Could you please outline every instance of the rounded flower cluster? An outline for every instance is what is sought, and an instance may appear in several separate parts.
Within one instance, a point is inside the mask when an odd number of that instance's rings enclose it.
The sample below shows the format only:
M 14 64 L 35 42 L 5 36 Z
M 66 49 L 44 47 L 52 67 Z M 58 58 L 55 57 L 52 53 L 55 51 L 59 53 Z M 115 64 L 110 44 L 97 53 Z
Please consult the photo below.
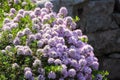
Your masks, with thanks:
M 11 8 L 10 13 L 13 14 L 12 19 L 7 18 L 4 20 L 4 24 L 2 28 L 2 30 L 11 32 L 12 38 L 12 47 L 14 46 L 16 50 L 16 54 L 15 54 L 17 57 L 22 56 L 26 57 L 29 56 L 33 57 L 33 61 L 30 67 L 26 62 L 27 66 L 24 70 L 24 75 L 27 80 L 34 80 L 34 77 L 38 76 L 38 80 L 92 80 L 92 71 L 94 70 L 98 70 L 99 65 L 98 60 L 95 56 L 93 52 L 93 47 L 82 40 L 87 40 L 87 36 L 83 35 L 81 30 L 80 29 L 76 29 L 76 24 L 74 20 L 71 16 L 67 16 L 68 12 L 66 8 L 65 7 L 61 7 L 58 13 L 57 13 L 52 10 L 53 6 L 54 5 L 50 2 L 46 2 L 43 9 L 38 7 L 33 10 L 29 11 L 23 10 L 25 9 L 21 9 L 17 12 L 14 8 Z M 12 65 L 15 69 L 19 65 L 20 68 L 21 63 L 16 63 Z M 6 49 L 10 51 L 11 46 L 7 46 Z M 17 3 L 19 3 L 19 0 L 13 0 Z

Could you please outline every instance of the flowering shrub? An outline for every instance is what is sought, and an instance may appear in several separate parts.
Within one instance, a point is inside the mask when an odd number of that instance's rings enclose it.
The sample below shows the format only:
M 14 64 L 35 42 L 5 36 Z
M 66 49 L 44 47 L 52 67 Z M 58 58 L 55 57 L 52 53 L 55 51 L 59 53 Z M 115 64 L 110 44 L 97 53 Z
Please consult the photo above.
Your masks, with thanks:
M 7 16 L 13 17 L 16 11 L 21 10 L 19 9 L 29 10 L 34 9 L 36 7 L 35 2 L 36 4 L 36 0 L 0 0 L 0 28 L 1 28 L 4 18 Z M 11 12 L 12 13 L 8 14 L 9 10 Z
M 76 29 L 76 23 L 75 23 L 78 19 L 78 17 L 75 19 L 69 16 L 67 16 L 68 12 L 66 8 L 65 7 L 61 7 L 58 13 L 57 13 L 52 10 L 53 6 L 54 5 L 50 2 L 46 2 L 43 9 L 38 7 L 32 10 L 20 9 L 11 8 L 9 14 L 9 16 L 4 19 L 0 34 L 0 65 L 1 66 L 0 71 L 0 79 L 3 80 L 9 79 L 12 80 L 25 80 L 23 79 L 30 80 L 82 80 L 93 80 L 91 79 L 102 80 L 103 76 L 97 72 L 99 65 L 98 60 L 95 56 L 93 52 L 93 48 L 91 45 L 87 44 L 88 39 L 86 35 L 83 35 L 81 30 L 80 29 Z M 20 1 L 18 0 L 13 0 L 15 1 Z M 95 73 L 95 75 L 92 74 Z

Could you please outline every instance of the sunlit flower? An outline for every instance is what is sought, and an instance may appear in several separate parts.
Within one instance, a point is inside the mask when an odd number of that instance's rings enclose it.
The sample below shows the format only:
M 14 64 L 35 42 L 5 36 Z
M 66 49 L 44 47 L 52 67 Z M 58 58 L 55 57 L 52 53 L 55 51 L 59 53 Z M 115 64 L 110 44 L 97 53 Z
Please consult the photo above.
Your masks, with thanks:
M 32 77 L 32 72 L 30 71 L 26 71 L 25 74 L 24 74 L 26 79 L 31 79 Z
M 55 79 L 56 78 L 56 74 L 52 71 L 50 73 L 49 71 L 48 78 L 51 79 Z
M 61 7 L 59 11 L 59 13 L 60 13 L 64 16 L 66 16 L 68 13 L 67 9 L 65 8 L 67 7 Z

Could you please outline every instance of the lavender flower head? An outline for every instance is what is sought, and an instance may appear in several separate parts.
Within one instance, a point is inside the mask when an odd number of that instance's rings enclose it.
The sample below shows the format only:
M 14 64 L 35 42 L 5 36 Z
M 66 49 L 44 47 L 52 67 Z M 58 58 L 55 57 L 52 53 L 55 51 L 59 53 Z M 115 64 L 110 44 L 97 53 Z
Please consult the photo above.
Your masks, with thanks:
M 74 30 L 73 33 L 75 36 L 82 36 L 82 31 L 80 30 Z
M 97 80 L 103 80 L 103 76 L 101 74 L 97 74 L 96 78 L 94 79 Z
M 32 35 L 29 35 L 29 40 L 32 41 L 36 40 L 36 38 L 34 34 L 30 34 Z
M 56 76 L 55 72 L 51 71 L 50 73 L 49 71 L 48 78 L 51 79 L 55 79 L 56 77 Z
M 5 49 L 6 51 L 10 51 L 12 47 L 10 46 L 6 46 Z
M 41 75 L 45 75 L 45 69 L 41 68 L 38 68 L 38 73 Z
M 31 12 L 30 15 L 31 19 L 37 18 L 36 17 L 36 16 L 34 12 Z
M 99 63 L 95 61 L 95 62 L 92 63 L 92 67 L 94 70 L 98 70 L 99 66 Z
M 6 50 L 1 50 L 2 55 L 3 54 L 6 54 Z
M 10 14 L 11 13 L 15 14 L 16 12 L 15 8 L 11 8 L 10 10 Z
M 52 9 L 53 8 L 53 4 L 50 2 L 46 2 L 44 6 L 46 7 L 44 8 Z
M 26 71 L 24 75 L 26 79 L 31 79 L 32 77 L 32 72 L 30 71 Z
M 63 24 L 64 23 L 62 18 L 58 18 L 57 20 L 57 24 Z
M 24 72 L 29 71 L 31 71 L 31 68 L 27 67 L 25 67 L 24 70 Z
M 64 16 L 66 16 L 68 13 L 67 9 L 65 8 L 67 7 L 61 7 L 59 11 L 59 13 L 60 13 Z
M 91 68 L 86 66 L 85 68 L 84 66 L 84 72 L 88 74 L 91 74 L 92 70 Z
M 24 55 L 25 53 L 24 49 L 22 48 L 18 48 L 17 51 L 17 55 Z
M 84 67 L 87 63 L 85 59 L 80 59 L 78 63 L 79 63 L 80 67 Z
M 19 38 L 17 37 L 16 37 L 13 42 L 14 45 L 19 45 L 21 43 Z
M 58 56 L 57 52 L 53 51 L 49 52 L 51 53 L 48 53 L 49 57 L 54 58 L 58 57 Z
M 26 6 L 27 4 L 27 2 L 22 2 L 22 6 Z
M 21 37 L 25 35 L 24 34 L 22 31 L 20 31 L 17 33 L 17 37 Z
M 40 49 L 44 44 L 45 43 L 41 40 L 40 39 L 37 43 L 37 45 Z
M 40 40 L 41 38 L 41 33 L 36 33 L 35 36 L 37 40 Z
M 23 9 L 20 9 L 18 13 L 22 15 L 23 15 L 24 11 Z
M 38 24 L 34 24 L 32 27 L 32 30 L 39 31 L 40 28 Z
M 34 13 L 36 13 L 34 14 L 38 16 L 42 13 L 41 12 L 40 8 L 35 8 Z
M 76 50 L 74 49 L 70 49 L 69 51 L 69 55 L 70 57 L 74 57 L 76 54 Z
M 61 74 L 62 74 L 64 78 L 68 77 L 67 65 L 66 67 L 66 65 L 62 65 L 62 67 Z
M 18 23 L 12 23 L 10 27 L 13 28 L 17 28 L 18 27 Z
M 49 64 L 53 64 L 54 62 L 54 58 L 49 58 L 48 61 Z
M 21 14 L 19 12 L 16 17 L 19 21 L 22 17 L 23 19 L 22 11 Z
M 59 59 L 57 59 L 54 61 L 55 65 L 58 65 L 62 64 L 62 61 Z
M 79 72 L 77 75 L 78 80 L 86 80 L 86 77 L 82 74 L 84 73 Z
M 41 61 L 37 59 L 36 59 L 33 64 L 34 67 L 39 66 L 41 66 Z
M 64 80 L 64 78 L 59 78 L 59 80 Z
M 10 22 L 10 19 L 9 18 L 5 18 L 4 23 L 5 24 Z
M 6 15 L 13 19 L 14 18 L 14 14 L 13 13 L 9 13 L 11 14 Z
M 23 31 L 25 35 L 27 35 L 31 34 L 31 30 L 29 28 L 25 28 Z
M 67 18 L 66 16 L 65 22 L 67 26 L 70 26 L 73 21 L 72 17 L 68 16 Z
M 45 77 L 43 75 L 39 75 L 38 78 L 38 80 L 45 80 Z
M 68 74 L 70 77 L 74 77 L 76 74 L 76 73 L 75 69 L 69 69 Z
M 70 24 L 70 27 L 72 30 L 76 29 L 76 25 L 78 25 L 74 22 Z
M 47 8 L 43 8 L 42 7 L 41 12 L 49 13 L 49 10 Z
M 78 65 L 77 60 L 73 60 L 75 59 L 71 60 L 71 66 L 76 67 Z
M 20 3 L 20 0 L 14 0 L 15 5 L 16 4 Z
M 24 50 L 24 55 L 28 55 L 31 56 L 32 54 L 32 50 L 29 48 L 28 48 Z
M 13 63 L 15 64 L 12 64 L 12 68 L 14 69 L 19 68 L 19 65 L 17 63 Z

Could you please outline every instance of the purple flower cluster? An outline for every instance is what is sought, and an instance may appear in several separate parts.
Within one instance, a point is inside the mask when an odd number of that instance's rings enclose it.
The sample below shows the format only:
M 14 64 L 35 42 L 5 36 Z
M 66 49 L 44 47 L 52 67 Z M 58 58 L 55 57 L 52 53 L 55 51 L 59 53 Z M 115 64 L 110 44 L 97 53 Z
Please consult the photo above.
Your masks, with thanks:
M 88 44 L 83 42 L 80 38 L 85 38 L 87 37 L 81 33 L 83 32 L 79 29 L 76 29 L 76 24 L 71 16 L 67 16 L 68 12 L 66 8 L 64 7 L 60 8 L 59 12 L 57 13 L 52 11 L 53 5 L 51 2 L 47 2 L 46 4 L 45 2 L 44 8 L 34 8 L 36 9 L 30 11 L 26 11 L 22 9 L 18 11 L 17 15 L 11 20 L 7 18 L 4 20 L 4 24 L 2 29 L 5 31 L 7 30 L 11 31 L 13 29 L 18 27 L 18 24 L 21 18 L 23 18 L 27 15 L 29 15 L 31 20 L 32 20 L 32 24 L 33 24 L 31 28 L 26 26 L 25 28 L 17 32 L 16 36 L 13 41 L 13 43 L 17 50 L 17 55 L 26 55 L 35 56 L 37 57 L 41 55 L 43 58 L 47 58 L 47 62 L 40 62 L 43 61 L 38 58 L 33 63 L 33 65 L 36 69 L 36 66 L 40 68 L 42 67 L 44 71 L 44 68 L 45 66 L 43 64 L 59 66 L 63 67 L 62 68 L 62 69 L 59 73 L 59 77 L 57 77 L 58 75 L 55 71 L 51 71 L 47 73 L 36 75 L 38 76 L 38 80 L 45 80 L 47 77 L 47 79 L 58 80 L 72 79 L 81 80 L 92 80 L 92 71 L 94 70 L 98 70 L 99 65 L 98 60 L 95 56 L 93 52 L 93 48 L 92 46 Z M 32 71 L 31 69 L 27 67 L 24 71 L 26 73 L 24 74 L 26 79 L 34 80 Z M 37 47 L 36 51 L 32 51 L 30 44 L 35 41 L 37 41 Z M 26 40 L 24 45 L 22 45 L 21 37 L 26 36 Z M 15 14 L 17 12 L 16 11 L 13 7 L 10 11 L 11 14 Z M 10 47 L 8 46 L 7 45 L 6 50 L 9 50 Z M 18 3 L 19 0 L 13 0 L 17 3 Z M 17 67 L 15 63 L 13 67 Z M 42 52 L 42 56 L 41 54 Z
M 32 55 L 32 50 L 27 46 L 16 46 L 17 48 L 17 55 Z
M 24 72 L 25 78 L 29 80 L 34 80 L 34 78 L 30 68 L 29 67 L 25 67 Z
M 37 59 L 36 59 L 33 64 L 34 67 L 39 66 L 41 66 L 41 61 Z

